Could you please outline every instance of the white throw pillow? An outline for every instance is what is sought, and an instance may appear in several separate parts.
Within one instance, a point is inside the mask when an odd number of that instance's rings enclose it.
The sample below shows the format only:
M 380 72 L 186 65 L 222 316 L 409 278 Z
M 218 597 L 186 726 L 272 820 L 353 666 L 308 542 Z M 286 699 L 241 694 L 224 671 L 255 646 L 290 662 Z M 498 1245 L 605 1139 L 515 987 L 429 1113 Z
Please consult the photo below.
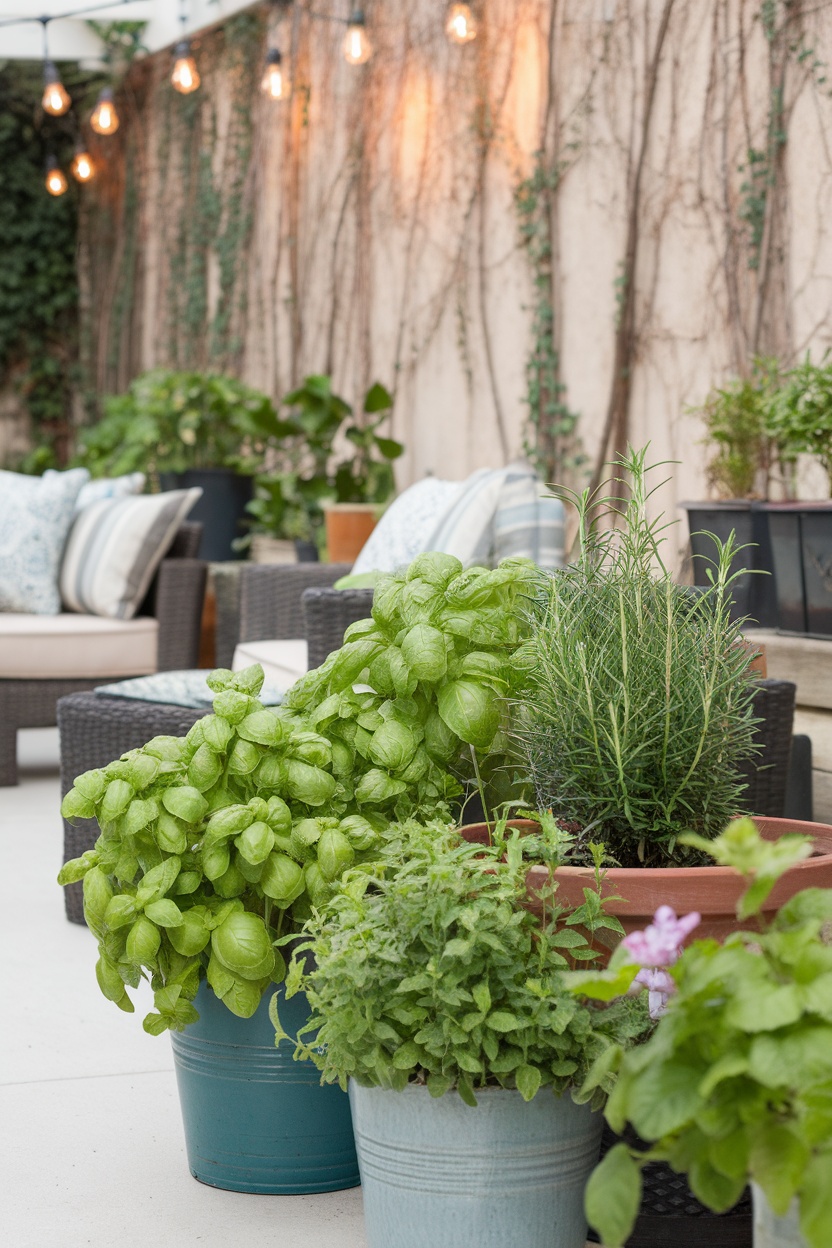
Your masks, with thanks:
M 61 611 L 61 603 L 58 582 L 61 559 L 72 520 L 77 497 L 89 474 L 86 469 L 76 469 L 42 478 L 0 470 L 0 611 L 54 616 Z
M 87 481 L 82 487 L 76 502 L 76 513 L 95 502 L 115 498 L 142 494 L 146 481 L 145 473 L 136 472 L 112 478 L 99 478 Z M 44 474 L 44 480 L 59 474 L 48 468 Z
M 463 489 L 463 483 L 442 480 L 432 477 L 427 477 L 412 485 L 396 498 L 384 513 L 360 552 L 352 569 L 352 575 L 375 571 L 392 572 L 401 566 L 408 565 L 418 555 L 431 548 L 426 543 L 440 519 L 457 499 Z
M 131 619 L 139 608 L 154 574 L 183 520 L 202 493 L 200 487 L 159 494 L 100 501 L 84 508 L 75 519 L 67 544 L 60 575 L 60 591 L 66 609 L 112 618 Z

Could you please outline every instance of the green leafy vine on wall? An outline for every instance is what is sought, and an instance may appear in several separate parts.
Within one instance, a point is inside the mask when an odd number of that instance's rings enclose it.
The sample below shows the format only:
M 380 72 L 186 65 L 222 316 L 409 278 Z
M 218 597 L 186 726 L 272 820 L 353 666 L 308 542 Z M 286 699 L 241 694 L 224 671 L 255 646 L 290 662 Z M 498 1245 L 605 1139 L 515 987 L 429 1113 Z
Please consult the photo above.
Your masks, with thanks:
M 547 482 L 561 482 L 584 462 L 577 434 L 578 414 L 564 401 L 565 386 L 561 379 L 560 356 L 555 344 L 555 321 L 549 205 L 559 186 L 562 169 L 547 166 L 543 153 L 538 151 L 531 175 L 517 184 L 514 197 L 520 235 L 532 273 L 533 295 L 531 327 L 531 345 L 526 363 L 526 401 L 529 413 L 529 430 L 524 442 L 525 453 Z

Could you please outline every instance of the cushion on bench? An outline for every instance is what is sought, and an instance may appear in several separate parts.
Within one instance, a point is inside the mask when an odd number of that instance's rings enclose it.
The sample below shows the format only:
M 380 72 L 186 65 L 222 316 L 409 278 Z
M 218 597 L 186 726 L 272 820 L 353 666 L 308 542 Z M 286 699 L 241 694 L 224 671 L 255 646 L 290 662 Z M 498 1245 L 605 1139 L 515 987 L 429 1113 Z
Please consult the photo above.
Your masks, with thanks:
M 38 615 L 2 612 L 0 616 L 0 679 L 95 679 L 99 677 L 134 676 L 156 672 L 157 666 L 158 621 L 151 617 L 139 617 L 126 621 L 82 614 Z

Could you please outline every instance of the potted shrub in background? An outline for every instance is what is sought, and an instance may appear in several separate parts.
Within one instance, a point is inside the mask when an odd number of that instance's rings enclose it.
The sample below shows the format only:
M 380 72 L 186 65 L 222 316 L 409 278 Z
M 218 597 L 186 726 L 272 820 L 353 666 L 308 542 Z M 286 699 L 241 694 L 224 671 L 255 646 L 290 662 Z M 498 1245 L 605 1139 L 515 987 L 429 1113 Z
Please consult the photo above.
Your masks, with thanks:
M 832 890 L 810 888 L 792 897 L 760 933 L 736 932 L 721 945 L 711 940 L 696 940 L 673 965 L 660 967 L 668 1003 L 654 1035 L 642 1046 L 625 1054 L 608 1051 L 595 1073 L 617 1069 L 618 1077 L 605 1113 L 618 1133 L 629 1123 L 643 1140 L 641 1148 L 622 1142 L 608 1153 L 588 1184 L 586 1202 L 590 1221 L 602 1231 L 604 1244 L 617 1248 L 627 1240 L 638 1208 L 641 1169 L 660 1159 L 687 1176 L 696 1196 L 715 1211 L 730 1208 L 748 1181 L 754 1183 L 754 1248 L 829 1248 L 832 1233 Z M 773 845 L 760 838 L 749 820 L 735 822 L 707 850 L 745 879 L 748 886 L 738 906 L 738 920 L 759 917 L 766 897 L 785 868 L 807 858 L 812 848 L 808 839 L 794 836 Z M 606 996 L 616 975 L 624 984 L 638 972 L 622 952 L 618 967 L 592 985 L 584 975 L 574 976 L 576 992 Z
M 591 934 L 600 909 L 592 892 L 580 910 L 566 914 L 550 884 L 548 920 L 543 925 L 517 902 L 523 895 L 525 873 L 517 837 L 492 849 L 461 844 L 448 824 L 409 824 L 388 829 L 371 875 L 350 871 L 325 912 L 306 927 L 315 968 L 305 975 L 298 961 L 290 968 L 288 993 L 302 984 L 315 1012 L 298 1039 L 297 1056 L 317 1064 L 325 1081 L 349 1085 L 359 1159 L 369 1248 L 425 1248 L 442 1242 L 460 1248 L 510 1244 L 514 1248 L 583 1248 L 586 1231 L 581 1202 L 585 1180 L 598 1154 L 600 1115 L 592 1113 L 609 1085 L 605 1079 L 581 1103 L 571 1094 L 591 1064 L 608 1062 L 607 1052 L 643 1032 L 647 1017 L 640 1003 L 626 1000 L 602 1011 L 581 1007 L 564 986 L 564 969 L 594 956 L 579 928 Z M 281 1006 L 272 1010 L 279 1040 L 287 1037 Z
M 269 397 L 228 376 L 156 370 L 134 379 L 127 394 L 105 399 L 105 417 L 95 425 L 80 432 L 78 451 L 73 461 L 87 467 L 93 476 L 116 475 L 140 470 L 149 474 L 163 490 L 199 485 L 204 492 L 191 517 L 203 524 L 201 556 L 214 562 L 234 558 L 232 543 L 241 533 L 240 524 L 252 492 L 252 476 L 262 465 L 266 445 L 280 437 L 280 425 Z
M 389 418 L 393 399 L 383 386 L 374 383 L 364 398 L 362 415 L 353 419 L 353 409 L 344 399 L 333 393 L 330 377 L 313 375 L 281 401 L 281 409 L 287 409 L 278 422 L 282 445 L 268 472 L 257 478 L 254 498 L 247 509 L 254 518 L 251 534 L 287 538 L 306 545 L 297 553 L 306 560 L 318 550 L 326 548 L 331 562 L 353 562 L 375 524 L 381 507 L 393 496 L 395 484 L 391 462 L 403 453 L 401 444 L 378 433 L 379 427 Z M 343 437 L 354 449 L 350 456 L 338 461 L 338 440 Z

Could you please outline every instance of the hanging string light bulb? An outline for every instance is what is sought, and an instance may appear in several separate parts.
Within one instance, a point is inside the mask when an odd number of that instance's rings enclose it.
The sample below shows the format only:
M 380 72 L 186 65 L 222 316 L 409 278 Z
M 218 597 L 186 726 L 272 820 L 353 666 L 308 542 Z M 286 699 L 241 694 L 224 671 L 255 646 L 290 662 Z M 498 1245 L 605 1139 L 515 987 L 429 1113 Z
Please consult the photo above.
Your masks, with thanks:
M 373 47 L 367 34 L 364 14 L 362 10 L 356 9 L 351 13 L 343 46 L 343 53 L 348 65 L 359 65 L 368 61 L 373 53 Z
M 283 100 L 289 97 L 290 91 L 290 84 L 287 72 L 283 66 L 283 58 L 278 48 L 270 48 L 267 54 L 265 71 L 261 80 L 261 91 L 269 98 L 273 100 Z
M 45 181 L 45 186 L 49 194 L 55 197 L 59 197 L 66 193 L 68 186 L 67 180 L 54 157 L 49 157 L 47 161 L 47 169 Z
M 475 39 L 477 35 L 477 25 L 472 13 L 471 9 L 467 3 L 454 3 L 449 6 L 446 19 L 445 32 L 450 41 L 457 44 L 465 44 Z
M 174 49 L 175 62 L 171 77 L 171 85 L 182 94 L 189 94 L 198 89 L 201 83 L 201 79 L 188 40 L 181 40 Z
M 95 165 L 90 155 L 82 145 L 79 145 L 70 167 L 70 170 L 75 180 L 82 184 L 90 181 L 95 177 L 96 171 Z
M 71 105 L 70 97 L 60 80 L 59 74 L 54 62 L 47 60 L 44 64 L 44 91 L 42 99 L 42 106 L 45 112 L 53 116 L 60 116 L 66 113 Z
M 119 126 L 120 122 L 114 103 L 113 92 L 111 88 L 104 88 L 100 93 L 96 106 L 90 118 L 90 125 L 96 133 L 106 136 L 115 133 Z

